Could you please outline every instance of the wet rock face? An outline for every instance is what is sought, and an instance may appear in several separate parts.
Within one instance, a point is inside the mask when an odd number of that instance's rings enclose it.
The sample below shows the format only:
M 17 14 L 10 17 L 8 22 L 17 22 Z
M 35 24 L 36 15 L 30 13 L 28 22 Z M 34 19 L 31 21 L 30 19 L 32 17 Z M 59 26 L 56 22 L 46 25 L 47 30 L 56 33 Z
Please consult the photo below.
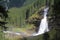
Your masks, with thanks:
M 56 27 L 59 28 L 60 28 L 59 25 L 60 27 L 60 0 L 57 1 L 55 0 L 53 8 L 53 14 L 55 17 L 54 23 L 55 22 L 56 23 Z
M 53 16 L 49 16 L 48 19 L 48 23 L 49 29 L 52 29 L 55 25 L 55 21 L 54 23 L 55 19 Z
M 55 26 L 56 30 L 56 38 L 54 39 L 59 40 L 60 40 L 60 0 L 56 1 L 58 0 L 55 0 L 55 1 L 54 5 L 55 3 L 54 8 L 55 15 L 56 19 L 55 17 L 56 28 Z
M 50 31 L 55 25 L 55 15 L 53 11 L 53 7 L 50 7 L 49 11 L 47 15 L 48 19 L 48 24 Z
M 54 29 L 55 27 L 56 33 L 54 37 L 54 40 L 60 40 L 60 31 L 59 33 L 60 29 L 60 1 L 59 0 L 57 1 L 55 0 L 55 3 L 53 4 L 55 4 L 52 9 L 49 9 L 52 10 L 53 8 L 53 11 L 50 11 L 50 12 L 48 15 L 49 26 L 51 30 L 53 26 Z M 52 12 L 53 13 L 51 13 L 51 12 Z

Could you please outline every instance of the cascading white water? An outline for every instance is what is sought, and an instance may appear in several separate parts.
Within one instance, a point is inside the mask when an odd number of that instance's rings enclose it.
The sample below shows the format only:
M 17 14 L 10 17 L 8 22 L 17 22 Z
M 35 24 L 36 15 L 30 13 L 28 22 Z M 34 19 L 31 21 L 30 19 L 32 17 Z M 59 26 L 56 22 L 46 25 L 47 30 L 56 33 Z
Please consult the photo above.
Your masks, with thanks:
M 38 33 L 31 34 L 34 36 L 40 35 L 44 33 L 49 31 L 48 26 L 47 16 L 46 16 L 48 12 L 49 8 L 50 7 L 46 7 L 44 10 L 44 16 L 42 20 L 41 21 L 39 28 Z

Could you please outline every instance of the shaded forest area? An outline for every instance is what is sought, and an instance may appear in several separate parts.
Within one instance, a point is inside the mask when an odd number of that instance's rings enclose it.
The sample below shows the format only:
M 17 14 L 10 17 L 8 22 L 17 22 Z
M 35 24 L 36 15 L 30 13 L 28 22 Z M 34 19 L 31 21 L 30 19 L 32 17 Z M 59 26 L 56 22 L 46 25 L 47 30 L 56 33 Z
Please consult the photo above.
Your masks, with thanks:
M 28 4 L 28 5 L 23 7 L 23 6 L 21 8 L 12 8 L 12 9 L 9 9 L 9 13 L 7 11 L 5 11 L 5 8 L 3 6 L 0 6 L 0 18 L 2 18 L 3 19 L 3 21 L 0 21 L 0 27 L 2 27 L 2 29 L 6 30 L 7 27 L 4 25 L 7 24 L 10 27 L 9 25 L 11 25 L 12 24 L 14 27 L 19 27 L 19 28 L 22 27 L 22 26 L 25 27 L 27 24 L 34 24 L 35 27 L 38 27 L 40 25 L 38 24 L 40 21 L 42 17 L 42 14 L 40 14 L 40 12 L 41 10 L 38 9 L 41 9 L 41 7 L 45 6 L 46 1 L 45 0 L 38 0 L 38 1 L 32 3 L 32 4 Z M 60 1 L 59 0 L 54 0 L 54 2 L 51 2 L 51 0 L 50 0 L 50 10 L 49 10 L 49 14 L 47 15 L 48 16 L 48 21 L 49 21 L 49 27 L 51 27 L 51 29 L 50 29 L 51 31 L 42 35 L 40 35 L 35 37 L 28 37 L 26 38 L 25 37 L 22 39 L 21 40 L 60 40 L 60 27 L 59 27 L 60 26 L 60 9 L 59 8 L 60 8 Z M 1 40 L 3 40 L 3 38 L 2 35 L 4 34 L 1 31 L 0 34 L 1 36 L 0 37 Z M 25 2 L 22 2 L 21 6 Z M 12 5 L 16 7 L 15 5 Z M 36 21 L 36 20 L 39 20 L 39 21 Z M 38 11 L 37 13 L 36 11 Z M 50 16 L 51 18 L 49 18 Z M 34 19 L 35 21 L 33 21 Z M 52 22 L 51 20 L 53 20 Z M 19 38 L 18 40 L 20 40 Z M 54 3 L 54 4 L 51 4 Z M 15 11 L 17 11 L 15 12 Z M 37 19 L 35 20 L 35 19 Z M 25 21 L 25 20 L 27 20 Z M 7 22 L 9 22 L 7 23 Z M 27 22 L 25 23 L 25 22 Z M 28 28 L 30 27 L 30 26 Z M 44 1 L 44 2 L 43 2 Z M 15 9 L 16 9 L 16 10 Z M 41 18 L 40 18 L 41 17 Z M 24 25 L 24 26 L 23 26 Z M 5 39 L 5 38 L 4 38 Z M 7 40 L 7 39 L 6 39 Z

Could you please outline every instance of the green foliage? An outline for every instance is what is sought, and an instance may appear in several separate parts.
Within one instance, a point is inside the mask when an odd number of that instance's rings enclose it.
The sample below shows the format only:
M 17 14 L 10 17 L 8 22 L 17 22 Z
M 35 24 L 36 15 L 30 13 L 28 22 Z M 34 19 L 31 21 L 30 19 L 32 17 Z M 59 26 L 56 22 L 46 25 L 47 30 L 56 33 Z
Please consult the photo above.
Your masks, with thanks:
M 43 40 L 43 35 L 39 35 L 39 36 L 28 37 L 25 39 L 30 40 Z
M 38 20 L 39 18 L 41 19 L 39 14 L 36 13 L 38 13 L 37 11 L 42 11 L 38 9 L 41 9 L 41 7 L 45 6 L 46 0 L 26 0 L 25 4 L 22 7 L 16 8 L 16 7 L 13 7 L 13 8 L 9 9 L 9 13 L 8 14 L 9 15 L 9 18 L 6 20 L 8 23 L 6 26 L 10 27 L 11 25 L 15 27 L 17 27 L 17 28 L 13 28 L 13 30 L 11 31 L 20 32 L 21 30 L 22 32 L 27 32 L 26 30 L 28 30 L 35 27 L 33 24 L 28 24 L 29 23 L 25 24 L 25 20 L 28 20 L 26 19 L 26 13 L 28 13 L 29 16 L 28 17 L 29 20 L 31 21 L 32 20 L 33 21 L 32 19 L 34 18 L 34 19 L 37 18 Z M 43 40 L 43 35 L 40 35 L 35 37 L 28 37 L 21 40 Z M 53 40 L 55 34 L 56 32 L 55 29 L 51 30 L 49 33 L 50 36 L 50 40 Z M 3 34 L 2 32 L 0 32 L 0 40 L 3 40 L 4 37 L 4 40 L 5 40 L 4 36 L 2 36 Z M 52 9 L 50 10 L 50 13 L 51 13 L 50 15 L 52 15 Z M 24 27 L 24 28 L 18 28 L 18 27 Z M 28 10 L 30 10 L 28 11 Z M 9 26 L 10 25 L 10 26 Z M 13 39 L 13 38 L 12 38 Z M 6 40 L 7 40 L 7 39 Z M 15 39 L 14 40 L 15 40 Z
M 2 33 L 1 31 L 0 34 L 0 40 L 3 40 Z
M 9 18 L 8 20 L 7 18 L 8 23 L 11 25 L 12 24 L 13 25 L 23 27 L 21 26 L 25 25 L 25 22 L 26 18 L 25 20 L 26 16 L 27 10 L 29 10 L 28 14 L 29 14 L 28 18 L 32 15 L 37 11 L 40 10 L 38 9 L 45 5 L 45 0 L 26 0 L 25 4 L 26 5 L 19 8 L 14 7 L 9 9 L 9 14 L 8 12 Z M 7 23 L 7 25 L 8 25 L 8 24 Z
M 6 39 L 5 38 L 3 31 L 2 33 L 0 29 L 0 40 L 8 40 Z

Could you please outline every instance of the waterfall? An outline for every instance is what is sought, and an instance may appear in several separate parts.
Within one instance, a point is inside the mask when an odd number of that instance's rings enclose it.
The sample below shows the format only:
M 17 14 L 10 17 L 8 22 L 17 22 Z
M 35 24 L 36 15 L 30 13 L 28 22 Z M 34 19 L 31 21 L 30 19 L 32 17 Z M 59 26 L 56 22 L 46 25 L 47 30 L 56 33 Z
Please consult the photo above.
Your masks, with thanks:
M 46 16 L 48 12 L 49 8 L 50 7 L 46 7 L 44 10 L 44 16 L 42 20 L 41 21 L 39 28 L 38 33 L 34 33 L 31 35 L 35 36 L 39 35 L 44 34 L 44 33 L 49 31 L 48 26 L 47 16 Z
M 49 8 L 50 7 L 46 7 L 43 11 L 44 11 L 44 16 L 42 20 L 41 21 L 38 32 L 36 33 L 31 34 L 30 36 L 37 36 L 43 34 L 44 34 L 44 33 L 49 31 L 48 26 L 47 16 L 46 16 L 48 12 Z M 19 33 L 15 32 L 15 33 L 11 31 L 2 31 L 5 33 L 10 33 L 18 35 L 22 35 L 21 33 Z M 23 36 L 24 35 L 25 35 L 24 33 Z

